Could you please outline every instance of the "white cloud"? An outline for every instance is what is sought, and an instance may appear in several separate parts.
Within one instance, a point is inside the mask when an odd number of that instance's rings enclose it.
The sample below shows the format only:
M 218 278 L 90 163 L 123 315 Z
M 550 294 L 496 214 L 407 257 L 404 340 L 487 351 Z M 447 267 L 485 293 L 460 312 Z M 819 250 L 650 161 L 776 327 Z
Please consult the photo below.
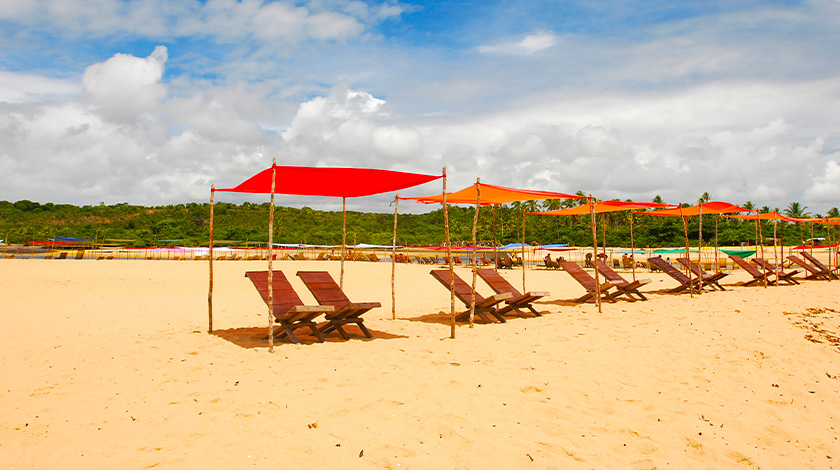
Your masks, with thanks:
M 49 99 L 56 99 L 77 94 L 80 89 L 77 83 L 68 80 L 45 77 L 29 73 L 16 73 L 4 71 L 0 71 L 0 102 L 15 103 L 38 101 Z
M 557 43 L 557 36 L 551 32 L 538 32 L 527 36 L 517 41 L 509 41 L 494 45 L 484 45 L 477 48 L 480 53 L 485 54 L 527 55 L 531 55 L 553 46 Z
M 168 56 L 166 46 L 157 46 L 149 57 L 139 58 L 124 54 L 117 54 L 102 63 L 92 65 L 86 69 L 82 79 L 85 95 L 108 117 L 120 120 L 132 119 L 143 113 L 155 108 L 166 93 L 165 87 L 160 83 Z

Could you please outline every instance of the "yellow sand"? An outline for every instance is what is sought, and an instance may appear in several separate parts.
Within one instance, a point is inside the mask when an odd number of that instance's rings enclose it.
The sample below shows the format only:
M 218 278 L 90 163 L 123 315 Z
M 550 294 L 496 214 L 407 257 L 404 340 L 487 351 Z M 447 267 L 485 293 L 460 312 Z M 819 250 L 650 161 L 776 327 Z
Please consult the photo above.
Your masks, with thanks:
M 327 343 L 278 344 L 273 355 L 266 349 L 267 310 L 243 272 L 266 267 L 263 262 L 216 262 L 215 335 L 207 335 L 207 262 L 182 261 L 0 260 L 0 329 L 2 385 L 0 401 L 0 466 L 11 468 L 485 468 L 833 468 L 840 466 L 840 350 L 825 339 L 840 332 L 838 312 L 806 308 L 840 309 L 840 282 L 804 282 L 799 286 L 739 288 L 697 296 L 661 294 L 676 283 L 660 274 L 640 274 L 655 281 L 645 287 L 649 302 L 605 304 L 601 315 L 595 306 L 567 302 L 584 292 L 565 272 L 528 271 L 528 289 L 552 292 L 538 307 L 546 315 L 494 325 L 458 326 L 455 340 L 449 339 L 449 293 L 428 274 L 429 266 L 397 265 L 397 320 L 391 320 L 390 263 L 347 263 L 345 288 L 352 301 L 380 301 L 383 307 L 365 316 L 376 338 L 366 341 L 358 332 L 347 342 L 331 334 Z M 326 269 L 338 277 L 338 262 L 277 262 L 307 303 L 315 303 L 294 272 Z M 738 272 L 723 280 L 726 286 L 748 278 Z M 521 287 L 521 271 L 502 273 Z M 480 281 L 479 292 L 490 293 Z

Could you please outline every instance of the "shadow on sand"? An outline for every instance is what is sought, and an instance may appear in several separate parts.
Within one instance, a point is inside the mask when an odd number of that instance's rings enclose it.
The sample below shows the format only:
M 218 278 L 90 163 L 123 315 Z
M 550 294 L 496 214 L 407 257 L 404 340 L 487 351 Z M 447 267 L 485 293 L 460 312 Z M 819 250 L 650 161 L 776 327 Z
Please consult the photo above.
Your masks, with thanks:
M 238 346 L 248 349 L 268 347 L 267 327 L 243 327 L 221 330 L 215 330 L 213 334 Z M 408 338 L 408 336 L 396 335 L 368 328 L 374 338 L 366 338 L 360 329 L 354 325 L 345 325 L 344 329 L 353 340 L 371 341 L 377 339 L 387 339 Z M 304 344 L 317 344 L 318 340 L 306 329 L 301 328 L 295 331 L 295 336 Z M 345 341 L 335 332 L 324 335 L 326 342 L 341 342 Z M 275 344 L 286 343 L 293 343 L 289 338 L 275 339 Z

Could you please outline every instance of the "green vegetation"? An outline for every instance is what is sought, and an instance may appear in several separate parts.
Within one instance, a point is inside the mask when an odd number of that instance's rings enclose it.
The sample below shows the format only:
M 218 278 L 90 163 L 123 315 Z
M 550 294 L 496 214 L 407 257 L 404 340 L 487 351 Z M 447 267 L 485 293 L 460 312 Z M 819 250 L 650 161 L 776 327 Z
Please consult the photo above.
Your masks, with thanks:
M 83 206 L 23 201 L 14 202 L 0 201 L 0 237 L 13 244 L 56 237 L 94 238 L 100 243 L 141 247 L 170 245 L 189 246 L 207 245 L 209 237 L 210 205 L 194 203 L 147 207 L 126 204 Z M 302 208 L 276 207 L 274 241 L 278 243 L 341 244 L 342 213 Z M 219 245 L 266 244 L 269 204 L 246 204 L 219 203 L 215 205 L 215 237 Z M 590 216 L 527 216 L 526 240 L 529 244 L 567 243 L 571 245 L 591 245 Z M 684 242 L 683 224 L 679 218 L 636 215 L 634 219 L 634 234 L 636 247 L 683 246 Z M 444 242 L 443 211 L 439 209 L 425 214 L 401 214 L 399 218 L 398 245 L 438 245 Z M 496 229 L 498 244 L 522 241 L 522 210 L 535 211 L 576 206 L 583 200 L 570 199 L 558 201 L 528 201 L 499 207 L 496 212 Z M 347 212 L 347 243 L 391 244 L 394 214 Z M 629 211 L 598 214 L 598 236 L 600 241 L 605 224 L 607 244 L 614 246 L 630 246 Z M 755 243 L 755 222 L 719 218 L 719 244 L 736 245 L 742 242 Z M 470 244 L 474 213 L 473 207 L 451 206 L 450 211 L 450 227 L 453 244 Z M 800 244 L 802 239 L 811 238 L 811 225 L 780 224 L 779 231 L 787 244 Z M 487 245 L 493 241 L 493 209 L 481 208 L 476 236 Z M 703 217 L 703 244 L 714 243 L 715 216 Z M 699 218 L 689 218 L 689 235 L 692 246 L 697 244 Z M 793 202 L 785 212 L 807 218 L 806 207 Z M 813 237 L 829 237 L 826 226 L 815 226 Z M 772 223 L 765 222 L 762 229 L 765 237 L 773 237 Z M 838 214 L 837 208 L 831 208 L 827 214 Z M 708 201 L 708 193 L 701 197 Z M 750 201 L 745 206 L 754 207 Z

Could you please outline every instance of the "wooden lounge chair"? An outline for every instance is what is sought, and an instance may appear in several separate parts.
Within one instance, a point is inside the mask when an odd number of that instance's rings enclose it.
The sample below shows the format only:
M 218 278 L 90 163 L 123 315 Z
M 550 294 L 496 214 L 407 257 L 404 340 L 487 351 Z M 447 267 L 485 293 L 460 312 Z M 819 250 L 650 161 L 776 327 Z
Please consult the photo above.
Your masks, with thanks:
M 765 273 L 755 267 L 738 255 L 730 254 L 729 257 L 737 265 L 753 277 L 754 278 L 739 285 L 741 286 L 748 286 L 762 281 L 765 277 Z M 767 284 L 774 284 L 776 280 L 770 280 L 769 276 L 773 274 L 772 272 L 767 272 Z
M 830 273 L 830 274 L 833 279 L 840 279 L 837 275 L 836 272 L 840 271 L 840 267 L 836 267 L 833 269 L 831 269 L 815 257 L 810 253 L 806 251 L 801 251 L 801 255 L 813 264 L 817 269 L 824 270 Z
M 368 260 L 372 262 L 379 262 L 381 261 L 379 257 L 376 255 L 372 253 L 367 255 Z
M 276 323 L 280 324 L 280 329 L 274 332 L 274 336 L 280 338 L 287 335 L 294 343 L 301 343 L 294 334 L 294 330 L 304 327 L 308 327 L 319 342 L 323 342 L 324 338 L 313 320 L 322 314 L 334 311 L 334 307 L 327 305 L 305 306 L 282 271 L 273 271 L 273 300 L 272 310 Z M 264 302 L 268 305 L 268 271 L 251 271 L 244 273 L 251 281 L 260 294 Z
M 487 266 L 488 266 L 492 263 L 485 257 L 480 257 L 479 259 L 482 265 Z
M 668 292 L 675 293 L 691 288 L 697 289 L 699 282 L 699 278 L 690 278 L 682 272 L 677 269 L 667 261 L 658 256 L 647 258 L 650 265 L 670 276 L 680 284 L 678 287 L 669 290 Z
M 645 301 L 648 299 L 638 290 L 641 286 L 651 283 L 651 279 L 644 279 L 632 281 L 628 281 L 612 269 L 604 262 L 599 260 L 596 264 L 598 271 L 603 275 L 606 280 L 619 282 L 619 284 L 615 284 L 615 287 L 618 292 L 627 296 L 628 300 L 633 301 L 637 300 L 634 295 L 638 296 L 640 300 Z
M 505 318 L 499 312 L 496 306 L 500 303 L 512 297 L 511 293 L 496 294 L 486 298 L 475 291 L 475 315 L 487 323 L 492 323 L 496 320 L 502 323 L 506 322 Z M 453 273 L 454 281 L 454 291 L 455 295 L 467 308 L 467 310 L 456 315 L 456 320 L 461 321 L 468 321 L 470 312 L 472 289 L 468 284 L 455 273 Z M 449 269 L 430 270 L 431 275 L 435 278 L 449 290 L 450 284 Z
M 708 274 L 705 270 L 688 258 L 677 258 L 677 261 L 688 269 L 697 277 L 702 277 L 703 283 L 713 289 L 717 289 L 722 291 L 726 291 L 719 283 L 720 280 L 728 275 L 728 273 L 721 272 L 717 272 L 714 274 Z M 697 285 L 700 285 L 699 281 Z
M 372 302 L 354 303 L 350 301 L 342 290 L 335 282 L 327 271 L 298 271 L 297 274 L 301 279 L 319 304 L 334 306 L 335 312 L 326 314 L 326 319 L 329 323 L 320 328 L 321 333 L 327 333 L 336 330 L 343 339 L 349 339 L 349 335 L 342 329 L 343 325 L 350 323 L 355 323 L 367 338 L 372 338 L 372 335 L 364 325 L 362 315 L 374 308 L 382 307 L 379 302 Z
M 502 268 L 511 269 L 514 267 L 514 263 L 512 259 L 512 258 L 505 256 L 500 258 L 497 261 L 497 268 Z
M 821 279 L 826 280 L 830 279 L 831 275 L 830 271 L 826 270 L 821 270 L 816 267 L 809 265 L 805 261 L 794 255 L 790 255 L 786 258 L 800 267 L 806 272 L 808 273 L 803 279 L 810 280 L 819 280 Z
M 551 260 L 550 256 L 552 255 L 548 254 L 544 259 L 544 263 L 546 267 L 546 269 L 560 269 L 560 265 L 557 261 Z
M 585 302 L 595 299 L 597 285 L 595 279 L 575 262 L 566 261 L 558 262 L 562 268 L 567 272 L 582 286 L 586 289 L 587 293 L 574 301 L 578 302 Z M 602 297 L 614 303 L 615 299 L 609 291 L 617 285 L 617 281 L 604 280 L 600 286 L 600 293 Z
M 771 272 L 777 276 L 776 282 L 785 282 L 789 284 L 800 284 L 797 280 L 792 277 L 800 271 L 798 270 L 794 270 L 785 272 L 781 268 L 776 266 L 761 258 L 753 258 L 752 262 L 769 272 Z
M 477 274 L 491 287 L 496 294 L 510 293 L 512 298 L 505 300 L 506 306 L 499 310 L 498 313 L 504 314 L 513 310 L 524 317 L 524 312 L 520 309 L 527 308 L 535 316 L 541 316 L 541 314 L 534 309 L 532 305 L 533 302 L 549 295 L 548 292 L 531 291 L 524 294 L 520 293 L 508 280 L 503 277 L 494 269 L 483 268 L 476 270 Z

